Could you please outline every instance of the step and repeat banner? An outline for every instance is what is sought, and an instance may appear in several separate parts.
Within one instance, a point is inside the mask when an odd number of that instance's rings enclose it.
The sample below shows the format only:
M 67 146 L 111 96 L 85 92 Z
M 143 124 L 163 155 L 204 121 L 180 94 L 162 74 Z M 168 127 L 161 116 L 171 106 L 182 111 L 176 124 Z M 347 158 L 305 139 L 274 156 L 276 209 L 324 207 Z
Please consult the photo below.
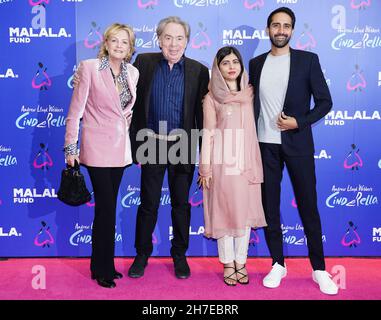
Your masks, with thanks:
M 155 30 L 159 20 L 170 15 L 178 15 L 191 24 L 191 37 L 185 54 L 201 62 L 210 68 L 215 54 L 222 45 L 234 45 L 241 51 L 247 67 L 249 59 L 270 49 L 270 41 L 265 31 L 268 13 L 280 6 L 288 6 L 296 13 L 296 27 L 291 43 L 291 47 L 317 53 L 334 101 L 333 109 L 327 116 L 314 126 L 317 184 L 325 252 L 327 256 L 381 256 L 381 246 L 381 0 L 95 0 L 0 0 L 0 257 L 61 256 L 88 256 L 91 252 L 91 231 L 95 204 L 91 202 L 77 208 L 66 206 L 58 200 L 56 195 L 64 162 L 63 147 L 66 117 L 73 89 L 72 76 L 80 60 L 96 57 L 105 28 L 113 22 L 127 23 L 132 26 L 136 34 L 136 53 L 159 51 Z M 136 214 L 140 199 L 140 167 L 133 165 L 125 171 L 118 198 L 116 235 L 116 256 L 131 256 L 135 254 L 134 243 Z M 283 177 L 281 209 L 285 254 L 289 256 L 307 256 L 306 241 L 286 169 Z M 202 192 L 196 188 L 197 169 L 188 202 L 192 205 L 189 256 L 217 256 L 217 241 L 204 238 Z M 164 180 L 158 224 L 152 236 L 155 256 L 168 256 L 172 232 L 168 183 Z M 269 256 L 262 230 L 251 230 L 249 256 Z M 83 169 L 88 187 L 92 190 L 87 171 Z

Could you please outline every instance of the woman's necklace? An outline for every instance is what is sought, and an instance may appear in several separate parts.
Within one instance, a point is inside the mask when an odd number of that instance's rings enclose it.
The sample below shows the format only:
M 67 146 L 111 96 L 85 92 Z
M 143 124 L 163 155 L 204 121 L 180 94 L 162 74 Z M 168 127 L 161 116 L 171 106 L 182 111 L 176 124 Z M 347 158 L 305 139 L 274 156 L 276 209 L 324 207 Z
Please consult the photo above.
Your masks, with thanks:
M 111 72 L 114 82 L 115 86 L 117 84 L 117 80 L 119 76 L 120 75 L 117 76 L 115 75 L 111 67 L 110 68 Z

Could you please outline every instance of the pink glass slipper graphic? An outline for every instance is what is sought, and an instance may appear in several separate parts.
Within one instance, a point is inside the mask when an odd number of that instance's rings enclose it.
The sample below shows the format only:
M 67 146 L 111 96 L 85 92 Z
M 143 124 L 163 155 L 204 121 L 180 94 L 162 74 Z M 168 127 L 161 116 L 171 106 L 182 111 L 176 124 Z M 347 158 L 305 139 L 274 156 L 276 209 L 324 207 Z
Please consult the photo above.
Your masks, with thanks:
M 341 241 L 341 243 L 343 246 L 350 247 L 357 247 L 357 245 L 361 243 L 361 240 L 356 230 L 357 228 L 353 223 L 352 221 L 349 221 L 349 227 L 343 237 Z
M 356 146 L 357 145 L 353 144 L 351 145 L 352 149 L 349 153 L 344 161 L 344 165 L 343 165 L 345 169 L 358 170 L 359 170 L 359 168 L 363 166 L 363 162 L 362 159 L 359 154 L 359 149 L 356 150 Z
M 200 30 L 196 33 L 196 35 L 192 38 L 191 43 L 191 47 L 195 49 L 199 49 L 202 48 L 204 49 L 211 46 L 211 41 L 207 33 L 206 32 L 206 28 L 204 28 L 203 24 L 200 22 L 198 25 Z
M 94 21 L 91 23 L 92 27 L 89 32 L 87 36 L 84 41 L 84 46 L 91 49 L 96 47 L 97 46 L 102 43 L 103 39 L 103 35 L 100 32 L 100 27 L 97 27 L 96 21 L 95 23 Z
M 296 47 L 301 50 L 311 50 L 311 49 L 316 47 L 316 41 L 314 37 L 308 29 L 308 24 L 306 24 L 304 25 L 306 30 L 301 34 L 297 40 Z
M 29 0 L 29 4 L 32 6 L 43 5 L 43 3 L 49 4 L 50 0 L 39 0 L 37 1 Z
M 251 9 L 258 9 L 264 6 L 264 0 L 258 0 L 254 1 L 250 0 L 245 0 L 244 5 L 245 8 L 250 10 Z
M 31 84 L 33 88 L 43 90 L 47 90 L 48 88 L 46 87 L 50 87 L 52 83 L 46 71 L 47 69 L 40 61 L 38 64 L 39 68 L 36 73 L 32 80 L 32 84 Z
M 48 167 L 52 167 L 53 165 L 53 161 L 51 157 L 48 153 L 48 150 L 43 143 L 40 143 L 40 148 L 41 148 L 33 162 L 34 169 L 35 168 L 40 169 L 48 169 Z
M 43 221 L 40 223 L 42 224 L 42 228 L 39 231 L 34 240 L 34 244 L 37 246 L 42 247 L 51 247 L 49 246 L 55 243 L 54 239 L 49 230 L 51 228 Z
M 369 7 L 371 4 L 371 0 L 351 0 L 351 2 L 350 4 L 352 9 L 365 9 L 365 7 Z
M 251 229 L 249 244 L 250 245 L 256 246 L 255 245 L 256 243 L 257 245 L 260 241 L 259 237 L 255 229 Z
M 348 91 L 362 91 L 362 88 L 366 88 L 367 83 L 364 77 L 363 72 L 362 70 L 359 70 L 359 66 L 357 64 L 355 67 L 355 71 L 354 71 L 349 79 L 348 79 L 346 88 L 347 88 Z
M 198 207 L 202 205 L 203 201 L 203 193 L 201 189 L 202 188 L 197 187 L 195 191 L 192 195 L 189 200 L 189 204 L 193 207 Z
M 153 9 L 153 7 L 158 5 L 158 0 L 138 0 L 138 7 L 141 9 L 146 9 L 148 8 Z

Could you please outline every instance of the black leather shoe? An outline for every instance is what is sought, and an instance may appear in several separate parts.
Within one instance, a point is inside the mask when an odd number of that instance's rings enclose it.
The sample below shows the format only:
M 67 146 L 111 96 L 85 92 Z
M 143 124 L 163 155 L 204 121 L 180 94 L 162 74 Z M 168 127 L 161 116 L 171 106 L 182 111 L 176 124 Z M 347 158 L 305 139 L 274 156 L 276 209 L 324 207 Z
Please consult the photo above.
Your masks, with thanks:
M 114 288 L 116 287 L 116 283 L 112 280 L 107 280 L 103 278 L 96 278 L 96 280 L 99 286 L 101 286 L 107 288 Z
M 186 279 L 190 277 L 190 269 L 185 256 L 177 256 L 173 258 L 174 264 L 175 276 L 179 279 Z
M 147 266 L 148 260 L 148 256 L 138 254 L 135 258 L 133 263 L 129 269 L 128 274 L 129 277 L 134 278 L 139 278 L 143 276 L 144 274 L 145 267 Z
M 123 275 L 117 271 L 115 271 L 114 275 L 113 280 L 118 279 L 124 278 L 123 277 Z M 91 275 L 91 279 L 94 280 L 98 277 L 92 272 Z

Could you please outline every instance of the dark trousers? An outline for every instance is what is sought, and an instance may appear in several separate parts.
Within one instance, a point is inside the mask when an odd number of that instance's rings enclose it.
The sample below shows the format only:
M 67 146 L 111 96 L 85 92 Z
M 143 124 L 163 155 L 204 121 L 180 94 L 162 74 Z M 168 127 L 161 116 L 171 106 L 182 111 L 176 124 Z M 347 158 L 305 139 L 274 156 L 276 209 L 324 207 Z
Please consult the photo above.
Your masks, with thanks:
M 92 233 L 92 248 L 91 263 L 90 267 L 92 272 L 99 277 L 112 280 L 115 272 L 114 260 L 115 248 L 115 232 L 116 218 L 117 196 L 123 173 L 125 167 L 115 168 L 91 167 L 87 166 L 94 193 L 95 203 L 95 212 Z
M 299 213 L 304 229 L 307 240 L 309 257 L 313 270 L 325 270 L 325 265 L 322 238 L 322 231 L 320 218 L 317 206 L 316 182 L 314 156 L 292 157 L 285 155 L 280 144 L 260 143 L 264 172 L 264 182 L 262 185 L 262 198 L 265 215 L 268 226 L 264 228 L 266 241 L 273 261 L 273 264 L 277 262 L 284 266 L 283 243 L 283 238 L 280 217 L 280 203 L 281 183 L 284 166 L 286 164 L 292 185 Z
M 162 164 L 146 164 L 141 166 L 141 203 L 138 209 L 137 216 L 135 242 L 136 253 L 150 256 L 153 250 L 152 237 L 157 220 L 160 202 L 162 186 L 166 170 L 168 170 L 168 179 L 172 210 L 171 214 L 173 229 L 173 235 L 171 251 L 171 257 L 184 256 L 188 248 L 189 242 L 189 235 L 191 207 L 189 203 L 189 191 L 193 178 L 194 166 L 190 173 L 182 169 L 182 165 Z

